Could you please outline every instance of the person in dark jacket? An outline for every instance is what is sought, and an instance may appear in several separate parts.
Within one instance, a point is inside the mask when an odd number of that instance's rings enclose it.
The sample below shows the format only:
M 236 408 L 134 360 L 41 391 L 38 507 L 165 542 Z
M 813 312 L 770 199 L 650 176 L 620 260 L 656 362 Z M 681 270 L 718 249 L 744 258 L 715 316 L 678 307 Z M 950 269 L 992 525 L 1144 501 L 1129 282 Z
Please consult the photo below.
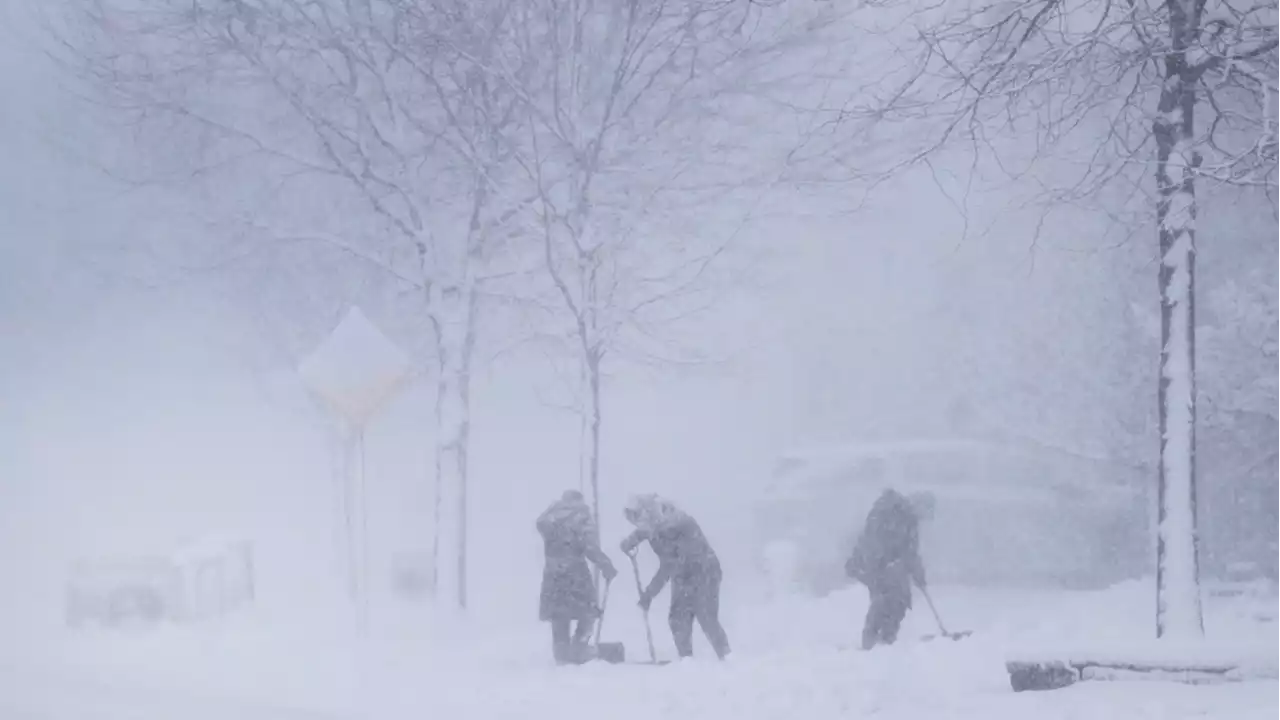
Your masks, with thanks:
M 907 612 L 912 606 L 912 581 L 922 589 L 926 587 L 925 570 L 919 552 L 919 526 L 922 515 L 927 518 L 932 512 L 932 497 L 922 494 L 908 498 L 888 488 L 874 503 L 852 553 L 845 566 L 848 576 L 867 585 L 870 601 L 862 635 L 862 648 L 868 650 L 879 644 L 893 644 Z
M 611 560 L 600 549 L 595 521 L 581 493 L 571 489 L 539 516 L 536 526 L 544 541 L 545 563 L 540 595 L 540 619 L 552 623 L 553 656 L 557 664 L 580 663 L 591 658 L 587 642 L 600 612 L 597 591 L 587 564 L 588 559 L 602 572 L 607 582 L 617 575 Z
M 660 562 L 659 569 L 640 597 L 640 606 L 646 610 L 670 579 L 672 589 L 669 617 L 669 624 L 678 653 L 682 659 L 693 655 L 693 624 L 696 620 L 719 658 L 724 659 L 730 651 L 727 635 L 719 619 L 719 606 L 722 571 L 718 558 L 696 521 L 669 501 L 651 494 L 632 498 L 623 512 L 636 529 L 621 543 L 622 551 L 632 557 L 640 543 L 647 541 Z

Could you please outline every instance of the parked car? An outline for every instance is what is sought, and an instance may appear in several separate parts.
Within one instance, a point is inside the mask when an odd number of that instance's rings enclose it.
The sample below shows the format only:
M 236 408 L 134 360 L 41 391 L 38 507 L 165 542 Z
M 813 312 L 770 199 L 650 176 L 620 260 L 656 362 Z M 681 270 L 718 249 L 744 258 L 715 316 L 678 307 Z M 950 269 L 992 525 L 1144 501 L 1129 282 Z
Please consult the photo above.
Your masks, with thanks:
M 887 486 L 903 492 L 928 491 L 936 498 L 933 520 L 921 527 L 922 552 L 933 581 L 971 584 L 1054 585 L 1082 588 L 1101 587 L 1144 573 L 1151 561 L 1148 509 L 1140 471 L 1050 448 L 951 439 L 947 440 L 830 446 L 800 450 L 782 456 L 756 506 L 756 553 L 761 569 L 778 583 L 820 596 L 849 583 L 842 568 L 872 503 Z
M 151 555 L 131 557 L 83 558 L 72 564 L 66 582 L 65 618 L 68 626 L 81 627 L 93 623 L 109 627 L 150 626 L 165 622 L 191 622 L 221 617 L 253 602 L 255 591 L 252 547 L 247 541 L 208 538 L 180 546 L 167 555 Z

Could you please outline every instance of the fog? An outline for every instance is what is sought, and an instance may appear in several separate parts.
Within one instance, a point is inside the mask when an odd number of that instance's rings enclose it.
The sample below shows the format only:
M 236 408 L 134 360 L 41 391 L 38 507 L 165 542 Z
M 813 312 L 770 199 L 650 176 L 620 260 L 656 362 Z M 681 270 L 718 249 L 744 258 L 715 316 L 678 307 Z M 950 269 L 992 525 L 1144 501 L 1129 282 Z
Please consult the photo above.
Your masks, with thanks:
M 495 658 L 506 644 L 549 654 L 537 610 L 545 553 L 533 521 L 565 491 L 588 488 L 581 370 L 567 319 L 544 320 L 556 297 L 544 282 L 505 285 L 481 314 L 472 368 L 466 472 L 468 602 L 460 611 L 448 592 L 411 596 L 395 590 L 399 562 L 431 554 L 440 426 L 437 422 L 438 356 L 421 295 L 369 263 L 330 246 L 237 234 L 261 190 L 254 168 L 175 182 L 126 182 L 114 170 L 197 152 L 199 145 L 118 123 L 45 53 L 50 37 L 27 2 L 6 0 L 0 50 L 0 373 L 0 568 L 6 667 L 61 671 L 223 694 L 229 686 L 264 701 L 369 710 L 370 666 L 414 675 L 420 643 L 443 657 L 465 641 Z M 999 579 L 967 577 L 946 558 L 1004 556 L 996 549 L 924 528 L 925 561 L 942 586 L 1063 594 L 1073 583 L 1098 593 L 1117 583 L 1150 584 L 1155 563 L 1153 509 L 1160 448 L 1156 399 L 1161 327 L 1153 229 L 1117 215 L 1134 211 L 1130 201 L 1036 205 L 1038 181 L 1000 178 L 960 147 L 876 183 L 793 179 L 670 212 L 691 236 L 733 238 L 704 304 L 677 309 L 646 346 L 618 344 L 601 371 L 600 545 L 621 570 L 604 633 L 625 635 L 629 657 L 645 655 L 629 568 L 617 545 L 632 529 L 622 511 L 631 495 L 657 492 L 697 519 L 724 567 L 723 607 L 740 655 L 766 652 L 750 615 L 784 592 L 825 606 L 852 590 L 798 577 L 783 592 L 764 568 L 762 525 L 784 456 L 797 451 L 970 441 L 1038 453 L 1041 470 L 1004 472 L 983 458 L 990 479 L 1025 486 L 1073 485 L 1099 503 L 1106 487 L 1124 488 L 1128 533 L 1100 540 L 1099 517 L 1065 529 L 1068 544 L 1098 542 L 1134 562 L 1068 580 L 1062 567 L 1033 576 L 1011 566 Z M 1276 228 L 1273 201 L 1251 190 L 1209 187 L 1201 191 L 1198 296 L 1200 571 L 1203 582 L 1276 579 Z M 193 541 L 245 542 L 252 552 L 252 598 L 200 621 L 70 628 L 67 602 L 77 563 L 171 556 Z M 352 469 L 350 429 L 301 379 L 297 368 L 355 306 L 410 358 L 411 375 L 363 427 L 361 453 L 365 489 L 370 624 L 361 626 L 348 590 L 342 487 Z M 835 576 L 846 551 L 837 538 L 857 534 L 883 484 L 872 480 L 867 501 L 816 505 L 798 526 L 828 527 Z M 356 199 L 316 197 L 260 213 L 263 223 L 332 212 L 331 232 L 353 237 L 386 231 L 349 212 Z M 1015 512 L 993 495 L 967 522 L 1011 528 Z M 1032 531 L 1016 542 L 1026 554 L 1050 557 L 1062 538 Z M 254 680 L 253 656 L 292 668 L 278 685 Z M 664 605 L 650 613 L 661 651 L 670 654 Z M 1065 177 L 1071 162 L 1045 160 L 1039 178 Z M 839 612 L 855 635 L 862 616 L 853 608 Z M 919 602 L 908 622 L 932 623 Z M 1133 595 L 1148 609 L 1154 588 Z M 441 234 L 457 219 L 442 209 Z M 779 104 L 774 125 L 793 122 Z
M 1020 349 L 1038 340 L 999 326 L 1001 295 L 1053 271 L 1048 259 L 1034 272 L 1020 247 L 1005 254 L 1013 279 L 973 289 L 969 298 L 948 297 L 947 275 L 999 252 L 954 238 L 961 223 L 945 199 L 925 185 L 908 206 L 853 221 L 851 243 L 847 217 L 787 224 L 786 234 L 801 238 L 764 290 L 718 307 L 699 321 L 715 327 L 730 357 L 704 367 L 628 367 L 609 374 L 603 471 L 615 526 L 625 495 L 642 490 L 674 494 L 730 533 L 734 513 L 792 444 L 944 436 L 948 407 L 966 395 L 966 355 L 977 344 Z M 63 502 L 80 548 L 171 542 L 181 535 L 245 523 L 271 533 L 271 519 L 308 507 L 318 517 L 308 544 L 322 545 L 337 423 L 305 394 L 286 357 L 266 360 L 254 317 L 227 306 L 209 281 L 141 289 L 68 260 L 54 260 L 50 274 L 85 277 L 86 290 L 25 278 L 38 286 L 9 303 L 14 324 L 26 328 L 10 379 L 24 475 L 44 477 L 29 497 L 42 510 L 19 517 L 58 516 Z M 528 529 L 530 509 L 578 482 L 579 420 L 554 404 L 558 377 L 532 352 L 491 360 L 476 380 L 474 466 L 477 568 L 497 564 L 495 590 L 506 586 L 511 573 L 538 574 L 537 544 L 514 539 Z M 371 423 L 367 453 L 371 483 L 388 503 L 386 519 L 403 543 L 428 533 L 420 518 L 429 503 L 432 420 L 429 382 L 416 382 Z M 969 321 L 997 326 L 980 341 L 961 335 L 950 349 L 947 306 L 961 301 L 973 308 Z M 1017 390 L 1003 384 L 980 389 L 994 398 Z M 1089 444 L 1101 441 L 1082 432 L 1059 442 Z M 485 603 L 485 573 L 477 573 L 476 602 Z M 1067 367 L 1053 385 L 1069 382 L 1080 369 Z M 78 547 L 66 537 L 32 544 Z M 1043 328 L 1041 336 L 1059 336 L 1061 328 Z M 939 216 L 950 222 L 918 222 Z

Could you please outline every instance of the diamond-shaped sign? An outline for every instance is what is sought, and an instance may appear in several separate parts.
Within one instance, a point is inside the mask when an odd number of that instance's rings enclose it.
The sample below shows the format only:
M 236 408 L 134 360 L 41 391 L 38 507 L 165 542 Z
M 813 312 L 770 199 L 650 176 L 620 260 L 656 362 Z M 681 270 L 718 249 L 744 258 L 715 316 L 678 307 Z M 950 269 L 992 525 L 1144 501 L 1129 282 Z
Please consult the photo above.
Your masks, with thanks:
M 299 373 L 304 383 L 336 411 L 356 425 L 363 424 L 389 397 L 411 372 L 411 364 L 407 355 L 371 323 L 359 308 L 353 306 L 329 336 L 299 367 Z

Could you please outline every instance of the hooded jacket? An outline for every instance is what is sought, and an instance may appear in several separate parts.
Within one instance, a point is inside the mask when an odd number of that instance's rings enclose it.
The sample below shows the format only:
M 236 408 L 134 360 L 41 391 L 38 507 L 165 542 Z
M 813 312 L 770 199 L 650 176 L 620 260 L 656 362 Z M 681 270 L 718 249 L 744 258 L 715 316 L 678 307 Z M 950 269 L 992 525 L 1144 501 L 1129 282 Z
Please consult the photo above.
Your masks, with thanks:
M 544 542 L 545 565 L 540 596 L 540 619 L 547 620 L 562 618 L 579 618 L 591 615 L 597 610 L 596 588 L 591 578 L 587 559 L 601 569 L 608 568 L 606 575 L 613 575 L 613 564 L 599 547 L 596 526 L 590 510 L 579 492 L 569 491 L 540 515 L 535 524 Z
M 671 501 L 654 494 L 633 497 L 626 507 L 626 514 L 637 528 L 622 543 L 623 552 L 630 553 L 642 542 L 648 541 L 660 563 L 660 568 L 650 586 L 650 595 L 660 591 L 668 578 L 681 582 L 695 581 L 707 575 L 721 573 L 718 558 L 697 522 L 689 515 L 675 506 Z

